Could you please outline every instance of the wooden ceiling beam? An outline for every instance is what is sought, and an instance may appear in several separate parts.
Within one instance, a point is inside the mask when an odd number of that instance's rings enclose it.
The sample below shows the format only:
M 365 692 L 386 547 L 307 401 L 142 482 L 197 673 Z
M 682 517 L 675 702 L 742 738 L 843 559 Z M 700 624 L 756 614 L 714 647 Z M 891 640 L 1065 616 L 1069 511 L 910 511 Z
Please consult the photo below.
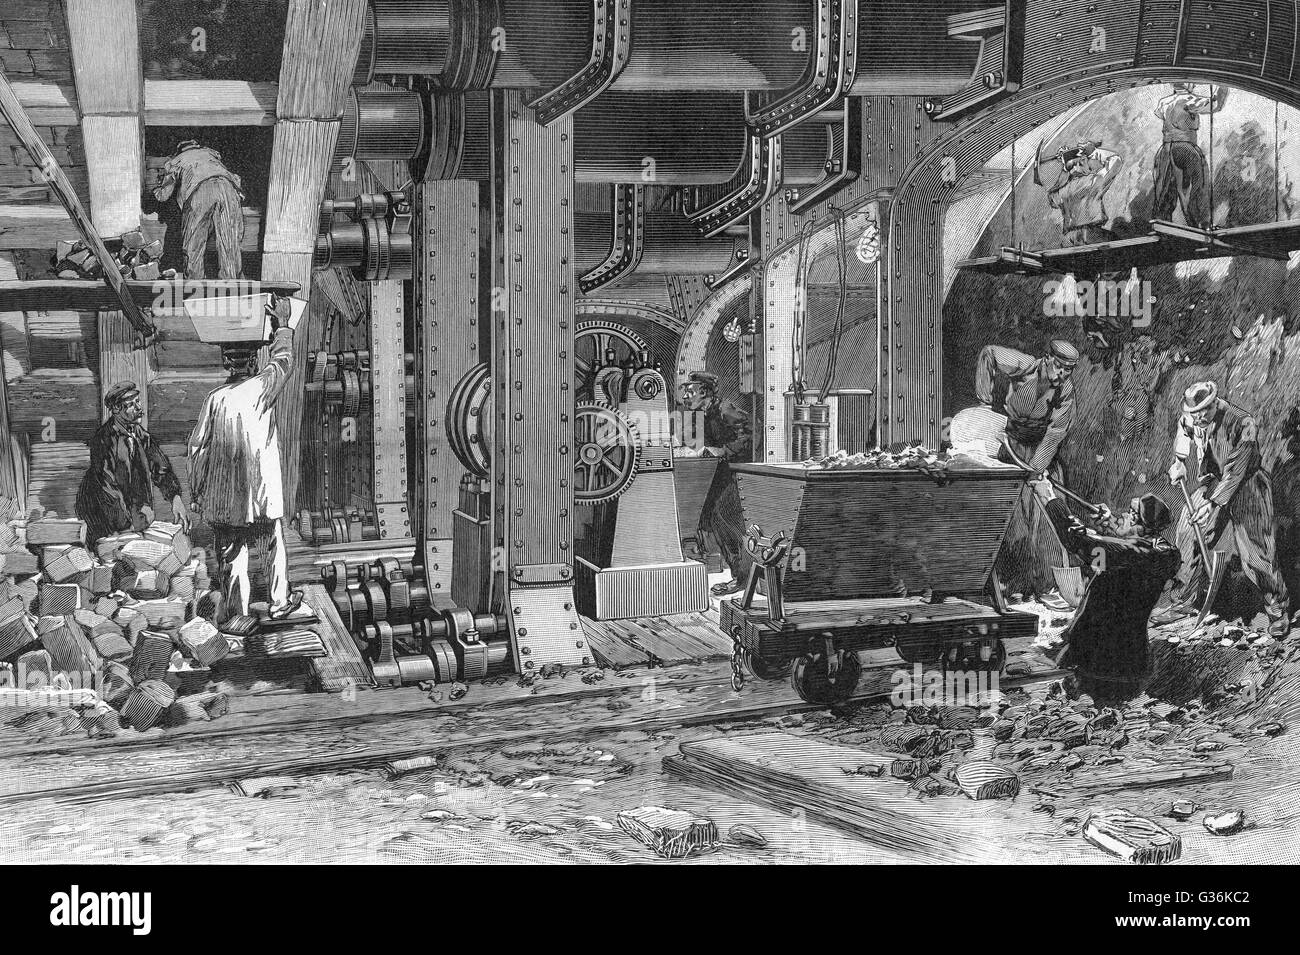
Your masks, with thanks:
M 145 80 L 143 86 L 143 116 L 145 126 L 271 126 L 275 123 L 278 84 L 274 82 L 252 82 L 232 80 Z M 75 126 L 80 118 L 75 87 L 70 84 L 28 81 L 12 83 L 19 100 L 36 126 Z

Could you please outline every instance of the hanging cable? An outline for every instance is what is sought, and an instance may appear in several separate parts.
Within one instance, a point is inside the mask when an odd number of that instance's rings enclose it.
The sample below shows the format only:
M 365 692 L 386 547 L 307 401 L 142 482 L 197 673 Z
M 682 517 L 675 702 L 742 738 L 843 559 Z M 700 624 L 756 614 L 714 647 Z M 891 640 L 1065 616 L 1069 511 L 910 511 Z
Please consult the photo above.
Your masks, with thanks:
M 819 394 L 819 403 L 826 403 L 835 378 L 847 296 L 847 253 L 845 213 L 831 206 L 830 210 L 836 217 L 834 226 L 836 243 L 839 286 L 835 323 L 833 327 L 825 378 Z
M 1211 83 L 1209 87 L 1209 131 L 1208 174 L 1209 178 L 1208 191 L 1208 222 L 1202 224 L 1203 229 L 1210 230 L 1214 228 L 1215 211 L 1214 202 L 1214 119 L 1219 90 Z
M 1013 136 L 1011 142 L 1010 165 L 1010 201 L 1011 223 L 1011 245 L 1019 251 L 1020 246 L 1017 240 L 1018 231 L 1017 226 L 1016 172 L 1016 140 Z
M 804 371 L 806 364 L 806 330 L 808 310 L 809 286 L 808 278 L 806 274 L 808 249 L 814 225 L 812 219 L 803 223 L 800 232 L 795 280 L 796 284 L 796 305 L 794 319 L 795 328 L 792 343 L 792 365 L 793 371 L 791 388 L 796 405 L 803 403 L 806 392 L 806 385 L 804 379 Z
M 1280 151 L 1279 128 L 1279 102 L 1275 98 L 1274 103 L 1274 159 L 1275 199 L 1275 222 L 1280 222 Z

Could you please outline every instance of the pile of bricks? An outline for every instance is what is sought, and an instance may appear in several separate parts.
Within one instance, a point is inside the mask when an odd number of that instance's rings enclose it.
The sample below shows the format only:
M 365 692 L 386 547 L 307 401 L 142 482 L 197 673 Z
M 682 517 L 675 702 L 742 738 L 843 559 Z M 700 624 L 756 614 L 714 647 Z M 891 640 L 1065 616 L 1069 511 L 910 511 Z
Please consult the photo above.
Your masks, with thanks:
M 124 278 L 143 281 L 177 278 L 177 272 L 173 269 L 161 270 L 159 262 L 164 247 L 160 238 L 149 242 L 141 231 L 135 230 L 123 234 L 119 238 L 105 240 L 105 246 L 113 257 L 119 271 Z M 103 276 L 102 266 L 88 245 L 80 240 L 74 241 L 60 240 L 51 259 L 52 271 L 61 279 L 97 279 Z
M 91 735 L 110 735 L 122 727 L 138 730 L 213 717 L 213 695 L 177 700 L 182 668 L 209 668 L 230 654 L 231 644 L 209 618 L 220 604 L 212 588 L 203 549 L 194 548 L 181 526 L 155 520 L 142 533 L 128 532 L 101 539 L 92 551 L 86 544 L 86 527 L 81 520 L 47 517 L 24 524 L 15 521 L 0 526 L 0 664 L 9 669 L 11 693 L 54 693 L 60 701 L 94 711 Z

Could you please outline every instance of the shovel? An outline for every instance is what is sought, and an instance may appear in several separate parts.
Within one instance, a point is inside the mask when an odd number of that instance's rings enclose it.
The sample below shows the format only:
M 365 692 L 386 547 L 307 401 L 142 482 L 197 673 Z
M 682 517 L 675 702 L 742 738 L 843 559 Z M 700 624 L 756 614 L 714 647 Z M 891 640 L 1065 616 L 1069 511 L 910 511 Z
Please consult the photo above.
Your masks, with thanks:
M 1195 628 L 1199 628 L 1212 607 L 1225 575 L 1227 563 L 1220 551 L 1210 551 L 1200 524 L 1191 519 L 1193 511 L 1192 502 L 1184 480 L 1178 480 L 1178 485 L 1183 495 L 1189 519 L 1194 531 L 1203 563 L 1209 575 L 1209 586 L 1206 597 L 1196 621 Z
M 1077 608 L 1082 600 L 1085 586 L 1081 568 L 1067 564 L 1052 568 L 1058 591 L 1063 599 L 1072 607 Z M 1084 507 L 1092 514 L 1101 514 L 1101 508 L 1076 494 L 1044 474 L 1043 477 L 1065 496 Z M 1025 470 L 1033 470 L 1014 453 L 1005 437 L 1001 437 L 1000 443 L 1008 456 L 1015 465 Z M 1068 553 L 1062 545 L 1062 561 L 1068 561 Z

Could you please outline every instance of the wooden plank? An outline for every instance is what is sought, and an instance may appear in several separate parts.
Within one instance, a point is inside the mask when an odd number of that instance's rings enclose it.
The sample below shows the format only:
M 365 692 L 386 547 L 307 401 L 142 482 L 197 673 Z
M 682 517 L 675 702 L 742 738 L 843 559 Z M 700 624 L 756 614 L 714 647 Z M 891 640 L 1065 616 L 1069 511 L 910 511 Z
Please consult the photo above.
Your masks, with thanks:
M 139 22 L 135 0 L 63 0 L 80 111 L 83 116 L 139 114 L 143 104 L 143 85 L 139 41 Z
M 68 212 L 82 238 L 94 253 L 104 270 L 104 278 L 119 300 L 123 311 L 135 330 L 146 339 L 154 330 L 124 289 L 123 281 L 93 224 L 63 171 L 33 126 L 15 96 L 6 76 L 0 70 L 0 110 L 8 120 L 19 140 L 44 178 L 48 179 L 51 190 Z
M 233 80 L 146 80 L 144 84 L 144 121 L 147 126 L 269 126 L 275 124 L 278 84 L 274 82 L 252 82 Z
M 75 126 L 79 120 L 75 87 L 70 84 L 25 81 L 13 83 L 16 95 L 36 126 Z
M 1206 783 L 1232 778 L 1235 769 L 1231 763 L 1201 760 L 1181 760 L 1171 763 L 1155 764 L 1142 767 L 1129 762 L 1112 767 L 1091 767 L 1086 775 L 1047 779 L 1032 788 L 1036 791 L 1066 795 L 1094 795 L 1135 789 L 1156 788 L 1173 788 L 1185 785 Z
M 94 406 L 98 409 L 97 421 L 107 416 L 107 409 L 101 407 L 103 396 L 111 387 L 122 382 L 130 382 L 139 389 L 144 422 L 152 424 L 149 416 L 151 404 L 149 383 L 151 375 L 151 360 L 148 350 L 133 348 L 133 329 L 121 311 L 102 311 L 98 313 L 97 329 L 100 381 L 99 399 Z
M 313 0 L 290 0 L 286 23 L 276 106 L 277 116 L 282 119 L 307 120 L 314 119 L 335 120 L 341 117 L 345 96 L 359 52 L 366 14 L 366 0 L 333 0 L 328 4 Z
M 647 626 L 647 621 L 635 620 L 605 621 L 612 633 L 619 635 L 631 645 L 646 652 L 664 665 L 670 666 L 690 662 L 693 658 L 692 653 L 684 648 L 669 635 Z
M 597 662 L 606 668 L 619 669 L 647 664 L 651 659 L 646 652 L 630 644 L 603 622 L 581 617 L 580 621 L 589 646 Z
M 36 280 L 0 281 L 0 312 L 26 310 L 58 311 L 62 310 L 89 311 L 111 307 L 116 301 L 111 291 L 96 280 L 43 279 Z M 170 282 L 129 280 L 124 283 L 125 290 L 140 307 L 154 307 L 162 297 L 167 303 L 178 303 L 189 298 L 211 296 L 248 291 L 247 283 L 241 286 L 237 280 L 208 279 Z M 263 293 L 273 291 L 283 294 L 296 294 L 302 287 L 296 282 L 263 279 L 258 286 Z M 155 308 L 164 318 L 171 309 Z
M 146 126 L 271 126 L 276 121 L 277 82 L 252 82 L 240 80 L 143 80 L 143 117 Z M 81 118 L 75 86 L 61 83 L 25 81 L 12 83 L 18 98 L 36 126 L 76 126 Z
M 372 685 L 369 669 L 362 659 L 354 641 L 344 625 L 331 598 L 320 583 L 307 583 L 300 586 L 306 602 L 320 618 L 320 626 L 316 629 L 325 644 L 328 655 L 311 659 L 308 665 L 323 690 L 334 692 Z
M 45 203 L 0 204 L 0 250 L 53 249 L 60 240 L 73 241 L 79 237 L 76 227 L 62 206 Z
M 666 758 L 663 769 L 671 774 L 788 812 L 800 813 L 878 845 L 903 853 L 941 862 L 971 862 L 980 858 L 973 845 L 979 841 L 978 820 L 968 820 L 970 805 L 963 804 L 960 813 L 941 800 L 918 801 L 903 782 L 892 778 L 856 774 L 857 767 L 872 760 L 860 750 L 784 733 L 769 733 L 681 743 L 681 756 Z

